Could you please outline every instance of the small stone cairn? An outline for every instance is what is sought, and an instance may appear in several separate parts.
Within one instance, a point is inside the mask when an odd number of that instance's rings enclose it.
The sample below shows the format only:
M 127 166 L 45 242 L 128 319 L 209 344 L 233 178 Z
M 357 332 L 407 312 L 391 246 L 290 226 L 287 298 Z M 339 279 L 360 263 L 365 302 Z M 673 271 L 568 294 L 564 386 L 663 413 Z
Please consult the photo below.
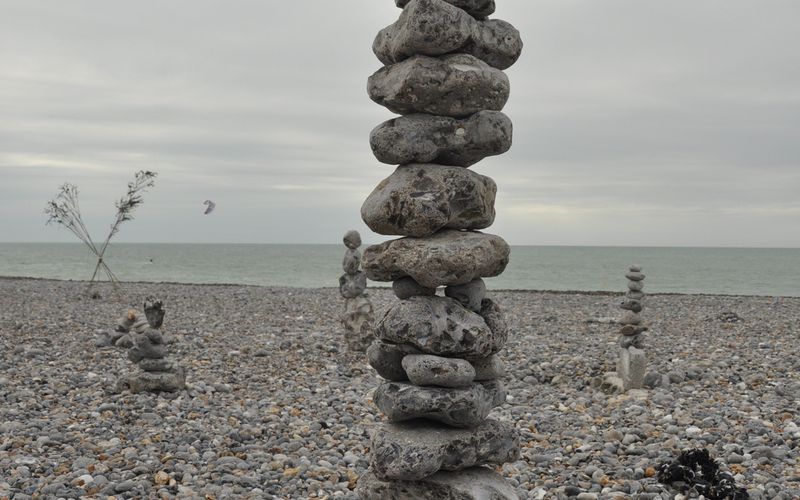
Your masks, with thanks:
M 518 31 L 505 21 L 487 19 L 495 10 L 494 0 L 394 0 L 403 9 L 398 21 L 377 34 L 372 50 L 385 66 L 368 79 L 368 93 L 374 101 L 401 115 L 374 128 L 369 141 L 378 161 L 400 166 L 374 189 L 361 208 L 362 219 L 377 234 L 402 236 L 364 250 L 362 265 L 368 279 L 390 283 L 399 301 L 391 305 L 375 326 L 376 341 L 368 348 L 368 361 L 385 380 L 374 392 L 373 401 L 388 419 L 372 431 L 370 470 L 359 479 L 357 492 L 362 499 L 517 499 L 514 489 L 490 468 L 519 458 L 519 439 L 512 423 L 487 418 L 491 410 L 505 401 L 506 393 L 499 379 L 504 375 L 504 365 L 497 355 L 509 337 L 501 308 L 487 296 L 483 278 L 500 275 L 509 261 L 509 247 L 502 238 L 477 231 L 489 227 L 495 219 L 495 181 L 467 168 L 488 156 L 502 154 L 511 147 L 512 122 L 501 111 L 509 95 L 509 82 L 503 71 L 515 62 L 523 48 Z M 437 295 L 438 287 L 444 287 L 444 296 Z
M 643 309 L 644 287 L 645 274 L 642 274 L 640 266 L 631 266 L 625 276 L 628 280 L 628 290 L 619 306 L 625 311 L 620 321 L 622 326 L 620 330 L 620 354 L 617 364 L 617 370 L 615 374 L 608 374 L 602 387 L 604 391 L 611 393 L 623 392 L 632 389 L 642 389 L 644 385 L 646 372 L 646 358 L 643 348 L 643 333 L 649 329 L 644 325 L 640 314 Z
M 145 317 L 132 309 L 119 321 L 115 331 L 122 334 L 113 344 L 128 349 L 128 358 L 139 366 L 140 371 L 128 374 L 118 380 L 116 388 L 118 392 L 128 390 L 133 393 L 146 392 L 174 392 L 184 389 L 186 377 L 184 368 L 166 357 L 166 335 L 159 330 L 162 324 L 165 313 L 162 301 L 149 298 L 144 303 Z
M 343 260 L 344 275 L 339 278 L 340 293 L 345 300 L 345 308 L 342 318 L 342 322 L 345 329 L 345 339 L 350 351 L 366 351 L 374 339 L 373 325 L 374 321 L 373 307 L 368 297 L 366 290 L 367 285 L 365 273 L 360 270 L 361 260 L 361 254 L 358 249 L 361 245 L 361 236 L 356 230 L 350 230 L 344 236 L 343 241 L 347 248 Z

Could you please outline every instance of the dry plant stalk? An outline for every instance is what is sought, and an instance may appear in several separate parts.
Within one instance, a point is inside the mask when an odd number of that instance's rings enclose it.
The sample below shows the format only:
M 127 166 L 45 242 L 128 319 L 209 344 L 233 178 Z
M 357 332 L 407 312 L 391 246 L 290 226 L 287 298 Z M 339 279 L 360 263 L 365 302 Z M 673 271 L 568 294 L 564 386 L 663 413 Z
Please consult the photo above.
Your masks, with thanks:
M 119 230 L 122 223 L 133 219 L 133 212 L 135 208 L 143 203 L 142 195 L 149 188 L 153 187 L 157 173 L 149 171 L 140 171 L 135 174 L 135 181 L 128 183 L 127 193 L 115 203 L 117 210 L 116 217 L 110 228 L 110 232 L 102 243 L 97 244 L 93 241 L 83 220 L 79 205 L 78 194 L 78 189 L 76 185 L 68 183 L 62 185 L 56 197 L 48 202 L 44 212 L 49 216 L 47 225 L 54 223 L 61 225 L 71 232 L 88 247 L 98 260 L 89 283 L 91 285 L 101 272 L 107 276 L 110 282 L 116 286 L 119 281 L 104 260 L 104 256 L 112 238 Z

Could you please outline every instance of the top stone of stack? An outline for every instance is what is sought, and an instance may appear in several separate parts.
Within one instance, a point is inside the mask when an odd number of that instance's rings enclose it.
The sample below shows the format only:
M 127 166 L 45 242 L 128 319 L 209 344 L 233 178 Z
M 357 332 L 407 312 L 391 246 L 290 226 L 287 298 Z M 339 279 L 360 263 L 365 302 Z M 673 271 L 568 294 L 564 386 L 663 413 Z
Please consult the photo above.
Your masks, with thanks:
M 477 19 L 482 19 L 494 13 L 495 9 L 495 4 L 494 0 L 446 0 L 448 3 L 465 11 Z M 412 0 L 395 0 L 396 5 L 401 8 L 405 7 Z

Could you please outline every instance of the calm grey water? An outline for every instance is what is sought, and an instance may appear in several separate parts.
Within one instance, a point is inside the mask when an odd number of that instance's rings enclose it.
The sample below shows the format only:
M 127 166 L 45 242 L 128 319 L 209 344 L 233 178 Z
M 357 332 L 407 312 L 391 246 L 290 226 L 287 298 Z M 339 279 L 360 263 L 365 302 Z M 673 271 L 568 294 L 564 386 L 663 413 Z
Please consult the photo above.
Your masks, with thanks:
M 503 275 L 486 281 L 490 288 L 505 289 L 623 291 L 626 283 L 623 275 L 628 265 L 635 263 L 641 264 L 646 275 L 646 291 L 657 292 L 800 296 L 800 249 L 672 248 L 636 247 L 583 247 L 517 246 L 512 248 L 511 262 Z M 305 287 L 337 287 L 344 247 L 340 245 L 174 244 L 117 244 L 110 247 L 105 260 L 122 281 L 163 281 L 193 283 L 221 283 Z M 87 280 L 93 271 L 95 259 L 82 245 L 69 243 L 0 243 L 0 276 L 18 276 L 80 280 Z

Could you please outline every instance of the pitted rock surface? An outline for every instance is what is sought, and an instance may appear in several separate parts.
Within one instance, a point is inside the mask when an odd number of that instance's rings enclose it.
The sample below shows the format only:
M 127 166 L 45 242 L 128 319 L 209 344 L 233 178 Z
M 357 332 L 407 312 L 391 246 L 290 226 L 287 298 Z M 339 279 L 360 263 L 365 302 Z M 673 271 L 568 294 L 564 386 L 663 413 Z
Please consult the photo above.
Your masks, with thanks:
M 392 175 L 382 181 L 367 198 L 361 209 L 362 220 L 377 234 L 420 237 L 429 236 L 444 228 L 465 229 L 484 229 L 494 222 L 495 213 L 494 204 L 497 187 L 493 180 L 465 168 L 430 164 L 412 164 L 398 167 Z
M 356 249 L 361 246 L 362 242 L 360 235 L 356 230 L 350 230 L 345 234 L 343 238 L 343 242 L 346 247 L 350 249 Z
M 424 353 L 447 357 L 468 357 L 473 358 L 486 357 L 500 348 L 494 343 L 494 334 L 481 316 L 466 309 L 453 299 L 438 297 L 415 297 L 393 304 L 379 321 L 376 328 L 376 337 L 390 343 L 411 345 Z
M 466 284 L 478 278 L 493 277 L 503 272 L 509 260 L 510 249 L 506 242 L 498 236 L 472 231 L 443 230 L 427 238 L 403 238 L 389 241 L 368 247 L 363 254 L 362 267 L 368 278 L 375 281 L 393 281 L 408 276 L 424 287 L 433 288 L 441 286 Z
M 144 371 L 128 375 L 120 379 L 117 383 L 116 390 L 120 392 L 128 390 L 132 393 L 149 392 L 176 392 L 184 389 L 186 377 L 185 371 L 181 366 L 177 366 L 171 371 L 154 371 L 152 372 Z
M 495 12 L 495 0 L 444 0 L 448 3 L 465 11 L 474 17 L 480 19 L 487 17 Z M 395 0 L 396 6 L 403 8 L 413 0 Z
M 441 470 L 454 471 L 485 464 L 499 464 L 515 461 L 519 455 L 519 439 L 512 423 L 486 419 L 479 427 L 467 429 L 458 429 L 421 419 L 407 422 L 386 424 L 374 430 L 372 438 L 371 469 L 380 480 L 415 480 L 427 477 Z
M 522 51 L 522 43 L 519 32 L 509 23 L 497 20 L 479 21 L 465 11 L 442 0 L 412 0 L 407 5 L 396 22 L 379 32 L 373 43 L 373 51 L 380 61 L 387 65 L 396 63 L 415 55 L 437 56 L 455 52 L 470 54 L 499 69 L 506 69 L 515 63 Z
M 513 129 L 511 120 L 500 111 L 480 111 L 465 119 L 461 119 L 423 114 L 413 114 L 399 117 L 385 122 L 374 129 L 370 136 L 370 143 L 373 153 L 379 161 L 389 164 L 432 163 L 468 167 L 489 156 L 502 154 L 511 148 Z
M 475 467 L 456 472 L 440 472 L 428 477 L 412 481 L 381 481 L 370 471 L 359 479 L 356 492 L 362 500 L 520 500 L 513 488 L 507 484 L 502 476 L 484 467 Z
M 447 389 L 439 387 L 422 387 L 404 382 L 387 382 L 380 385 L 375 392 L 373 399 L 377 407 L 393 422 L 405 421 L 417 418 L 424 418 L 460 428 L 470 428 L 480 425 L 486 418 L 492 409 L 505 401 L 506 391 L 500 382 L 493 381 L 485 383 L 478 383 L 465 387 L 454 389 Z
M 470 386 L 475 376 L 475 370 L 468 360 L 462 359 L 419 354 L 420 355 L 408 355 L 403 358 L 402 365 L 410 381 L 417 386 L 435 386 L 455 388 Z
M 424 113 L 454 117 L 467 117 L 479 111 L 486 110 L 501 111 L 509 96 L 510 88 L 508 78 L 503 72 L 468 54 L 451 54 L 437 58 L 426 56 L 415 56 L 398 63 L 381 68 L 368 79 L 368 93 L 375 102 L 398 114 Z
M 359 271 L 354 274 L 345 274 L 340 277 L 339 282 L 340 292 L 343 297 L 348 298 L 354 298 L 363 294 L 366 289 L 367 283 L 367 276 L 363 271 Z

